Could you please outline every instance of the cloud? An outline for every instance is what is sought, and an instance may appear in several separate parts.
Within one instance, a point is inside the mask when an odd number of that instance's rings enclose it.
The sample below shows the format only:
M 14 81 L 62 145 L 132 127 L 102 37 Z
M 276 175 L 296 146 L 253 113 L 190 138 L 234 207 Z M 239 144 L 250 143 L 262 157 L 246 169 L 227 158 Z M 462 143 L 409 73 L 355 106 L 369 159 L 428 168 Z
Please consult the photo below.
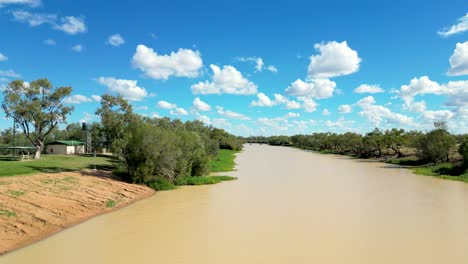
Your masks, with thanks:
M 194 78 L 198 77 L 203 64 L 201 56 L 199 52 L 188 49 L 180 49 L 176 52 L 172 52 L 168 55 L 159 55 L 152 49 L 144 45 L 138 45 L 132 59 L 132 65 L 142 71 L 144 75 L 150 78 L 160 80 L 158 79 L 167 80 L 170 76 Z
M 358 101 L 355 105 L 360 106 L 361 110 L 359 114 L 367 119 L 374 126 L 379 126 L 383 121 L 387 124 L 402 125 L 410 125 L 410 126 L 414 125 L 412 118 L 408 116 L 392 112 L 391 110 L 383 106 L 374 104 L 377 103 L 372 96 L 368 96 Z
M 0 8 L 1 8 L 7 5 L 26 5 L 32 7 L 36 7 L 42 4 L 40 0 L 0 0 Z
M 96 80 L 101 84 L 107 86 L 110 92 L 116 93 L 120 95 L 127 100 L 132 101 L 140 101 L 146 97 L 147 93 L 146 89 L 141 87 L 137 86 L 137 81 L 135 80 L 117 79 L 113 77 L 100 77 Z
M 55 14 L 35 14 L 27 11 L 21 10 L 16 10 L 18 11 L 13 11 L 12 13 L 14 20 L 19 22 L 26 23 L 33 27 L 35 27 L 46 23 L 51 24 L 55 24 L 55 23 L 57 19 L 57 15 Z
M 54 29 L 62 31 L 68 34 L 73 35 L 80 33 L 84 33 L 88 30 L 85 23 L 84 18 L 82 18 L 71 16 L 61 17 L 61 23 L 59 24 L 55 24 Z
M 250 118 L 242 114 L 238 113 L 228 110 L 224 110 L 224 108 L 220 106 L 217 106 L 216 109 L 217 109 L 217 113 L 221 115 L 232 119 L 245 120 L 250 120 Z
M 101 97 L 97 95 L 92 95 L 91 97 L 87 97 L 83 95 L 79 94 L 75 94 L 77 95 L 72 95 L 64 98 L 63 102 L 65 103 L 72 104 L 77 104 L 93 102 L 99 102 L 101 99 Z
M 308 71 L 309 78 L 313 79 L 318 78 L 329 78 L 351 74 L 358 71 L 362 60 L 358 55 L 357 51 L 351 49 L 348 45 L 346 41 L 339 43 L 335 41 L 315 44 L 314 47 L 320 54 L 311 56 Z
M 299 102 L 292 100 L 290 100 L 283 96 L 279 94 L 274 94 L 274 102 L 277 104 L 282 104 L 284 105 L 286 109 L 290 110 L 294 109 L 298 109 L 302 107 L 301 106 Z
M 1 53 L 0 54 L 0 61 L 4 61 L 8 60 L 8 57 Z
M 197 113 L 196 117 L 197 119 L 198 120 L 208 125 L 212 124 L 211 123 L 211 119 L 208 116 Z
M 369 93 L 371 94 L 380 93 L 384 92 L 384 88 L 383 90 L 379 85 L 377 85 L 361 84 L 361 85 L 357 87 L 354 91 L 356 93 Z
M 275 104 L 275 102 L 271 100 L 268 96 L 263 93 L 258 93 L 257 96 L 258 100 L 257 101 L 253 101 L 251 102 L 251 106 L 268 107 L 274 106 Z
M 318 104 L 313 100 L 309 98 L 298 98 L 303 102 L 302 104 L 302 108 L 307 112 L 312 112 L 316 111 Z
M 91 97 L 94 101 L 99 102 L 100 102 L 102 98 L 100 97 L 102 96 L 96 95 L 92 95 Z
M 56 45 L 56 41 L 52 39 L 47 39 L 43 41 L 44 44 L 52 46 Z
M 216 118 L 212 120 L 212 124 L 215 128 L 216 127 L 224 129 L 227 127 L 231 127 L 232 125 L 227 119 L 223 118 Z
M 340 105 L 338 108 L 338 112 L 342 114 L 344 114 L 351 113 L 352 111 L 352 107 L 351 105 L 343 104 L 345 105 Z
M 125 42 L 124 38 L 119 34 L 115 34 L 108 37 L 107 44 L 118 47 L 119 46 L 123 45 Z
M 276 73 L 278 72 L 278 70 L 275 66 L 271 65 L 270 65 L 266 67 L 267 70 L 271 72 Z
M 237 60 L 243 62 L 252 62 L 255 64 L 255 68 L 256 72 L 261 72 L 265 69 L 271 72 L 275 72 L 274 73 L 278 72 L 278 69 L 273 65 L 271 65 L 265 66 L 264 60 L 260 57 L 238 57 Z
M 457 43 L 454 51 L 449 60 L 450 64 L 450 68 L 447 73 L 448 75 L 453 76 L 468 75 L 468 41 L 467 41 L 463 43 Z
M 444 28 L 438 32 L 438 34 L 444 37 L 448 37 L 452 35 L 468 31 L 468 13 L 462 17 L 458 19 L 458 23 L 448 27 Z
M 12 13 L 14 20 L 19 22 L 26 23 L 33 27 L 35 27 L 43 24 L 47 24 L 51 25 L 53 29 L 57 30 L 62 31 L 68 34 L 73 35 L 80 33 L 86 33 L 87 29 L 84 18 L 69 16 L 61 17 L 59 23 L 57 14 L 45 14 L 33 13 L 26 11 L 22 10 L 12 11 Z
M 80 52 L 83 51 L 84 47 L 83 49 L 83 46 L 80 44 L 73 46 L 71 49 L 76 52 Z
M 324 109 L 322 112 L 323 117 L 324 116 L 328 116 L 332 114 L 331 113 L 328 109 Z
M 454 106 L 459 106 L 468 105 L 468 81 L 451 81 L 445 84 L 440 84 L 436 82 L 430 80 L 428 76 L 423 76 L 418 78 L 413 78 L 408 85 L 402 85 L 399 91 L 397 92 L 402 99 L 405 103 L 405 107 L 411 109 L 414 102 L 414 97 L 420 95 L 432 94 L 435 95 L 444 95 L 448 96 L 448 100 L 445 105 Z
M 351 131 L 356 130 L 351 127 L 355 124 L 355 121 L 351 120 L 347 120 L 343 117 L 340 117 L 337 121 L 333 121 L 329 120 L 326 121 L 325 124 L 328 128 L 340 131 Z
M 300 79 L 295 80 L 284 92 L 288 95 L 299 97 L 307 97 L 311 98 L 320 99 L 328 98 L 332 96 L 336 86 L 336 83 L 328 79 L 317 79 L 312 82 L 305 82 Z
M 12 70 L 0 70 L 0 77 L 4 77 L 17 78 L 21 77 L 20 74 L 17 73 Z
M 287 99 L 287 98 L 280 94 L 274 94 L 274 98 L 273 100 L 263 93 L 259 93 L 257 94 L 257 98 L 256 102 L 255 100 L 251 102 L 250 106 L 257 107 L 270 107 L 279 105 L 283 105 L 287 109 L 297 109 L 301 108 L 301 106 L 299 102 Z
M 188 113 L 185 109 L 181 108 L 176 108 L 175 110 L 171 110 L 170 113 L 172 115 L 179 116 L 183 116 L 188 115 Z
M 222 69 L 216 65 L 211 64 L 210 67 L 213 72 L 212 80 L 210 81 L 200 82 L 191 86 L 192 92 L 195 94 L 228 94 L 245 95 L 249 95 L 257 93 L 257 85 L 242 76 L 242 75 L 235 67 L 228 65 L 224 66 Z
M 193 109 L 196 111 L 209 111 L 211 110 L 211 106 L 208 104 L 202 101 L 201 100 L 201 99 L 197 97 L 197 98 L 194 99 L 193 104 Z
M 177 108 L 177 105 L 175 104 L 170 103 L 166 101 L 161 100 L 159 101 L 158 101 L 157 105 L 159 108 L 166 109 L 173 109 Z

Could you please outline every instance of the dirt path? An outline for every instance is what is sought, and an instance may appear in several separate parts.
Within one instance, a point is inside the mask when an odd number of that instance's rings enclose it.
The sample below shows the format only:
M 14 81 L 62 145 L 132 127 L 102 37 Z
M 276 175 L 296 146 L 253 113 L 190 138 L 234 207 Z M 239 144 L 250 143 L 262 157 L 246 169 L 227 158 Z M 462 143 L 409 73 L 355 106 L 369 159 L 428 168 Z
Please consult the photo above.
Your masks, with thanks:
M 121 182 L 110 178 L 110 172 L 89 170 L 78 172 L 50 173 L 0 178 L 0 255 L 44 238 L 59 231 L 88 219 L 99 214 L 120 208 L 138 200 L 152 195 L 154 191 L 148 187 Z

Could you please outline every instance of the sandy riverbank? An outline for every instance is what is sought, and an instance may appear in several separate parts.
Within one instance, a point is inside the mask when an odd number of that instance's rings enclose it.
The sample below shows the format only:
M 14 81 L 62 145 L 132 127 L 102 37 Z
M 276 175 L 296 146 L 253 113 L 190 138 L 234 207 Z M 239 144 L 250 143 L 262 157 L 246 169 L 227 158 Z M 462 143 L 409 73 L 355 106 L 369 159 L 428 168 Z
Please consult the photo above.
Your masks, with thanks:
M 151 196 L 155 192 L 151 189 L 144 186 L 126 183 L 112 179 L 110 172 L 88 170 L 79 172 L 47 173 L 23 176 L 4 177 L 0 179 L 0 255 L 32 243 L 100 214 L 120 208 L 138 200 Z

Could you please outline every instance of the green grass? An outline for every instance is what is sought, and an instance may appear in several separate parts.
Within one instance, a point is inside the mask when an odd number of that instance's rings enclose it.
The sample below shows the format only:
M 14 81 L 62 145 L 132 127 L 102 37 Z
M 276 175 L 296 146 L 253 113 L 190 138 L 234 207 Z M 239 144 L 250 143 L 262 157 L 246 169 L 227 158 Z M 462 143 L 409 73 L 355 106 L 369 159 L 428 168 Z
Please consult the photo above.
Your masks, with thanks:
M 453 180 L 468 182 L 468 168 L 460 166 L 455 166 L 449 163 L 443 163 L 445 164 L 440 164 L 429 166 L 424 166 L 420 167 L 412 168 L 413 172 L 420 175 L 433 176 L 439 178 Z
M 149 183 L 148 186 L 153 189 L 157 191 L 159 191 L 172 190 L 177 188 L 174 184 L 167 179 L 163 178 L 159 178 Z
M 234 161 L 236 153 L 238 153 L 238 151 L 223 149 L 222 148 L 219 152 L 217 157 L 212 161 L 211 162 L 211 172 L 226 172 L 234 170 L 235 165 L 236 165 Z
M 25 194 L 25 192 L 13 190 L 9 190 L 8 193 L 9 194 L 13 196 L 17 197 L 21 196 Z
M 106 207 L 109 208 L 111 208 L 115 206 L 116 204 L 117 203 L 113 200 L 109 199 L 106 203 Z
M 225 181 L 233 180 L 237 179 L 236 177 L 226 176 L 197 176 L 195 177 L 185 177 L 176 179 L 174 183 L 176 186 L 191 185 L 199 185 L 216 184 Z
M 178 186 L 191 185 L 206 185 L 215 184 L 219 183 L 223 181 L 228 181 L 237 179 L 236 177 L 226 176 L 194 176 L 190 177 L 184 177 L 176 179 L 173 183 L 168 180 L 163 178 L 159 178 L 152 182 L 147 185 L 157 191 L 163 191 L 176 189 Z
M 0 209 L 0 216 L 12 217 L 16 217 L 16 213 L 14 212 L 9 211 L 4 209 Z
M 73 155 L 42 155 L 40 160 L 36 160 L 16 161 L 5 158 L 0 158 L 0 177 L 4 176 L 8 176 L 28 174 L 50 172 L 74 171 L 89 168 L 93 168 L 94 162 L 94 157 L 90 155 L 77 156 Z M 114 160 L 112 157 L 104 156 L 96 156 L 96 169 L 111 169 L 115 167 Z

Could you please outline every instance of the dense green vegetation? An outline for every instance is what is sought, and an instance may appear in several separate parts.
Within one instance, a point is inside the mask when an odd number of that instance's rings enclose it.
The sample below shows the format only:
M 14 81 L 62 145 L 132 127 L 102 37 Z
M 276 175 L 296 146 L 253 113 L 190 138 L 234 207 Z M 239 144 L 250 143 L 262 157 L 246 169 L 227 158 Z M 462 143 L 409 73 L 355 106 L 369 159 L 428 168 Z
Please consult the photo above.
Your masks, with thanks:
M 203 175 L 208 175 L 213 167 L 223 169 L 232 168 L 233 151 L 239 151 L 242 147 L 241 140 L 223 130 L 207 126 L 199 121 L 191 121 L 183 122 L 179 120 L 171 120 L 167 118 L 147 118 L 133 113 L 131 106 L 124 98 L 104 95 L 101 102 L 101 106 L 96 113 L 101 119 L 102 131 L 106 134 L 112 152 L 121 164 L 117 172 L 124 180 L 135 183 L 146 184 L 155 189 L 169 189 L 170 185 L 187 184 L 208 184 L 216 182 L 210 177 L 204 178 Z M 211 165 L 212 161 L 217 159 L 220 152 L 219 161 Z
M 16 161 L 12 161 L 10 157 L 4 156 L 0 158 L 0 176 L 8 176 L 38 173 L 51 172 L 74 171 L 89 168 L 93 168 L 95 161 L 97 169 L 109 169 L 114 167 L 116 161 L 113 157 L 107 156 L 97 156 L 95 160 L 92 155 L 84 155 L 80 156 L 70 155 L 43 155 L 41 159 L 37 160 Z
M 220 149 L 220 150 L 217 156 L 212 160 L 211 165 L 211 172 L 226 172 L 234 170 L 235 164 L 234 160 L 235 156 L 238 151 L 227 149 Z
M 321 153 L 329 153 L 347 155 L 362 158 L 377 158 L 393 164 L 416 166 L 420 166 L 414 169 L 415 173 L 465 181 L 468 177 L 468 135 L 452 135 L 448 130 L 444 122 L 435 122 L 434 129 L 426 133 L 418 131 L 406 131 L 402 129 L 393 129 L 384 131 L 376 129 L 364 135 L 348 132 L 343 134 L 329 133 L 316 133 L 309 135 L 258 137 L 245 138 L 244 142 L 261 143 L 280 146 L 292 146 L 304 149 L 317 151 Z

